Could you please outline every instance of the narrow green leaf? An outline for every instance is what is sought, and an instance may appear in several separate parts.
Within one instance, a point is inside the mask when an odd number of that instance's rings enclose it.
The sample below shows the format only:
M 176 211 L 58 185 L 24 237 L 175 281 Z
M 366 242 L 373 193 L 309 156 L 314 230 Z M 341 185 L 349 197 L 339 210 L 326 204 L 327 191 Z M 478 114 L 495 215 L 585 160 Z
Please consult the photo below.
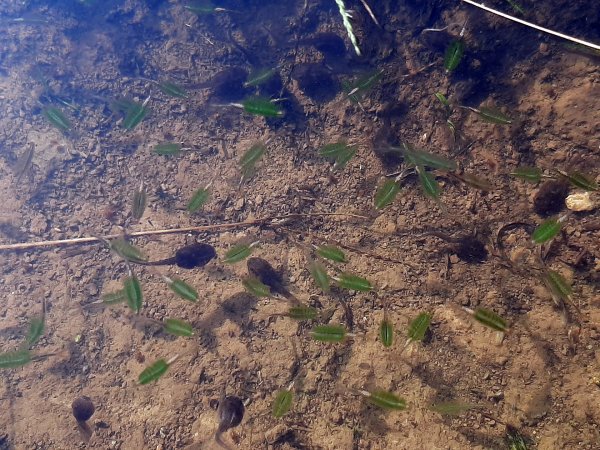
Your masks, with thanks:
M 191 286 L 180 279 L 175 278 L 170 280 L 168 283 L 168 287 L 180 297 L 195 303 L 198 299 L 198 294 L 196 290 Z
M 435 176 L 428 172 L 421 166 L 417 166 L 417 171 L 420 182 L 424 192 L 427 196 L 432 198 L 436 200 L 439 199 L 441 191 L 439 185 L 435 179 Z
M 20 350 L 0 353 L 0 369 L 13 368 L 20 367 L 30 362 L 32 357 L 30 351 L 27 349 L 22 349 Z
M 266 147 L 263 143 L 259 142 L 251 146 L 251 148 L 246 151 L 240 160 L 239 164 L 243 171 L 254 167 L 258 161 L 262 158 L 266 151 Z
M 512 0 L 505 0 L 508 2 L 515 12 L 525 15 L 525 11 L 523 7 L 519 5 L 516 1 Z
M 344 252 L 339 248 L 335 246 L 331 245 L 324 245 L 316 248 L 316 252 L 320 257 L 331 260 L 331 261 L 338 262 L 342 263 L 347 262 Z
M 231 264 L 241 261 L 249 257 L 252 253 L 256 243 L 251 244 L 237 244 L 227 251 L 223 260 L 224 263 Z
M 457 170 L 457 163 L 439 155 L 414 148 L 409 144 L 404 143 L 400 150 L 408 161 L 415 166 L 421 166 L 444 170 Z
M 368 401 L 374 405 L 383 409 L 394 410 L 406 410 L 406 401 L 393 393 L 381 390 L 377 390 L 372 392 L 368 392 L 366 397 Z
M 355 103 L 359 103 L 374 87 L 377 82 L 382 78 L 383 70 L 376 70 L 378 71 L 366 73 L 355 80 L 351 82 L 346 82 L 342 83 L 343 88 L 350 100 Z
M 471 186 L 480 190 L 488 192 L 493 190 L 494 186 L 486 179 L 482 177 L 478 176 L 466 172 L 462 174 L 461 173 L 460 177 L 462 181 Z
M 69 121 L 61 110 L 55 107 L 50 106 L 43 109 L 43 114 L 48 120 L 51 124 L 61 131 L 64 132 L 68 131 L 72 126 L 71 122 Z
M 263 68 L 254 71 L 250 73 L 247 80 L 244 84 L 245 87 L 255 87 L 263 84 L 269 81 L 276 73 L 276 69 L 272 68 Z
M 271 296 L 270 288 L 259 280 L 258 278 L 254 277 L 248 277 L 242 280 L 243 285 L 249 293 L 257 297 L 267 297 Z
M 506 332 L 508 329 L 507 322 L 500 316 L 493 311 L 481 308 L 477 308 L 472 314 L 475 320 L 492 329 L 497 331 Z
M 140 220 L 145 210 L 146 206 L 147 199 L 147 195 L 142 185 L 140 185 L 140 188 L 135 191 L 133 196 L 132 203 L 132 215 L 135 220 Z
M 155 362 L 149 366 L 144 369 L 140 374 L 138 380 L 140 384 L 147 384 L 158 379 L 169 369 L 169 365 L 164 359 L 160 359 Z
M 14 174 L 16 178 L 16 182 L 19 183 L 24 174 L 27 172 L 32 165 L 35 147 L 35 146 L 32 142 L 20 157 L 19 155 L 16 163 L 14 167 Z
M 531 236 L 534 243 L 539 244 L 545 243 L 555 237 L 560 231 L 562 225 L 560 221 L 556 219 L 548 219 L 540 224 L 534 231 Z
M 143 300 L 143 296 L 140 283 L 138 279 L 135 275 L 131 275 L 125 279 L 124 284 L 124 289 L 127 299 L 128 306 L 137 314 L 140 312 L 142 306 Z
M 284 416 L 290 409 L 292 405 L 293 399 L 293 392 L 290 390 L 282 390 L 277 393 L 273 403 L 272 413 L 275 418 L 280 418 Z
M 540 182 L 542 177 L 542 170 L 538 168 L 534 167 L 528 167 L 522 166 L 524 167 L 517 167 L 514 171 L 510 173 L 510 175 L 524 180 L 529 182 L 536 183 Z
M 164 321 L 164 330 L 169 333 L 177 336 L 190 337 L 193 335 L 193 330 L 192 326 L 188 323 L 184 321 L 177 319 L 170 318 L 166 318 Z
M 381 209 L 393 202 L 400 190 L 400 185 L 392 179 L 386 179 L 381 187 L 376 192 L 374 201 L 376 209 Z
M 434 95 L 446 108 L 450 108 L 450 104 L 448 100 L 442 93 L 438 92 L 437 91 Z
M 266 117 L 279 117 L 283 116 L 283 111 L 279 109 L 277 105 L 268 99 L 260 97 L 252 97 L 242 101 L 243 110 L 250 114 L 263 116 Z
M 199 188 L 198 191 L 197 189 L 188 203 L 187 208 L 190 213 L 194 213 L 198 211 L 208 200 L 210 195 L 210 190 L 206 188 Z
M 458 66 L 464 54 L 465 47 L 462 40 L 453 40 L 450 44 L 445 53 L 444 62 L 444 66 L 447 72 L 451 72 L 455 70 Z
M 103 303 L 109 305 L 111 305 L 121 303 L 126 301 L 127 299 L 127 295 L 124 289 L 118 291 L 110 293 L 103 294 L 101 297 Z
M 340 274 L 336 280 L 339 286 L 346 289 L 365 292 L 373 289 L 373 287 L 369 281 L 365 278 L 348 273 L 345 272 Z
M 185 5 L 184 8 L 198 15 L 213 14 L 211 13 L 226 11 L 222 8 L 217 8 L 211 1 L 207 0 L 201 0 L 188 5 Z
M 310 273 L 319 288 L 320 287 L 324 293 L 330 292 L 330 279 L 324 266 L 316 261 L 311 261 L 309 268 Z
M 164 143 L 162 144 L 158 144 L 154 147 L 153 152 L 158 155 L 165 156 L 174 156 L 178 155 L 181 151 L 182 145 L 178 143 Z
M 331 159 L 335 160 L 341 153 L 345 152 L 349 145 L 345 142 L 341 141 L 335 143 L 327 144 L 320 148 L 318 152 L 320 156 Z
M 110 246 L 111 250 L 113 251 L 122 258 L 129 261 L 134 262 L 147 261 L 147 257 L 135 246 L 121 238 L 118 238 L 111 241 Z
M 430 410 L 438 413 L 445 416 L 457 416 L 465 412 L 477 407 L 477 405 L 452 401 L 446 402 L 440 402 L 429 406 Z
M 417 317 L 410 322 L 408 330 L 408 339 L 414 342 L 419 342 L 423 340 L 430 325 L 432 317 L 431 313 L 420 313 Z
M 392 323 L 388 320 L 384 318 L 380 325 L 380 331 L 379 335 L 382 343 L 385 347 L 391 347 L 393 343 L 393 338 L 394 332 Z
M 122 125 L 125 129 L 132 130 L 147 116 L 148 112 L 148 108 L 142 104 L 137 102 L 130 102 L 128 108 L 127 108 L 125 117 L 122 123 Z
M 40 316 L 32 318 L 29 327 L 28 334 L 26 340 L 28 347 L 35 345 L 44 333 L 45 325 L 45 317 L 43 313 Z
M 290 307 L 286 315 L 291 318 L 295 320 L 311 320 L 315 319 L 318 315 L 318 311 L 316 308 L 305 306 L 297 306 L 295 307 Z
M 185 89 L 178 85 L 174 83 L 168 81 L 165 81 L 158 83 L 160 90 L 165 94 L 172 97 L 179 98 L 187 98 L 188 95 Z
M 553 270 L 549 270 L 544 274 L 543 279 L 548 288 L 554 296 L 564 301 L 570 300 L 573 292 L 571 285 L 568 282 L 561 274 Z
M 474 110 L 483 120 L 487 122 L 496 124 L 507 125 L 512 123 L 512 119 L 502 112 L 496 108 L 488 107 L 482 107 L 478 110 Z
M 346 332 L 345 328 L 341 325 L 319 325 L 321 326 L 316 326 L 312 329 L 311 333 L 312 339 L 323 342 L 342 342 L 346 336 Z
M 356 154 L 357 148 L 356 146 L 349 146 L 347 150 L 339 155 L 335 160 L 333 168 L 335 170 L 340 170 L 344 168 L 347 164 L 354 156 Z
M 582 189 L 586 191 L 598 191 L 599 187 L 597 183 L 590 177 L 579 172 L 570 172 L 564 174 L 565 176 L 571 184 Z

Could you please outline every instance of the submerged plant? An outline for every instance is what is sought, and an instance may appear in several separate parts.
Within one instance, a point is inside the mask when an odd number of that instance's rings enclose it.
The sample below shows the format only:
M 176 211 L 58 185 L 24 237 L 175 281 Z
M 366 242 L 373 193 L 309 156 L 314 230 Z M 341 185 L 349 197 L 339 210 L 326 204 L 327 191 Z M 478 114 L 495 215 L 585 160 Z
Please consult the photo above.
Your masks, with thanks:
M 455 70 L 458 66 L 464 54 L 465 45 L 462 39 L 458 39 L 452 41 L 446 50 L 444 58 L 444 66 L 447 72 L 451 72 Z
M 158 380 L 161 376 L 165 374 L 170 366 L 175 360 L 179 358 L 179 355 L 176 355 L 168 360 L 160 359 L 144 369 L 140 374 L 138 378 L 138 382 L 143 385 Z
M 200 188 L 195 191 L 187 205 L 187 209 L 190 213 L 194 213 L 198 211 L 208 200 L 210 196 L 210 184 L 204 188 Z
M 266 151 L 266 146 L 261 142 L 259 142 L 254 144 L 251 148 L 246 151 L 240 160 L 239 163 L 241 170 L 242 176 L 242 180 L 245 180 L 249 178 L 254 174 L 255 170 L 256 163 L 263 157 Z
M 314 327 L 311 331 L 311 337 L 315 340 L 323 342 L 338 343 L 344 341 L 348 334 L 344 326 L 340 325 L 321 325 Z
M 249 114 L 267 117 L 282 117 L 284 113 L 273 101 L 263 97 L 256 96 L 245 99 L 242 103 L 232 103 L 231 105 L 242 109 Z
M 321 156 L 334 161 L 334 169 L 343 169 L 354 155 L 355 155 L 357 148 L 356 146 L 351 146 L 343 141 L 325 145 L 319 151 L 320 156 Z
M 65 132 L 72 128 L 71 122 L 69 121 L 61 110 L 57 108 L 52 106 L 48 106 L 43 109 L 43 114 L 51 124 L 61 131 Z
M 383 70 L 376 70 L 376 71 L 367 73 L 350 82 L 346 81 L 342 82 L 342 87 L 348 98 L 354 103 L 360 103 L 372 90 L 376 84 L 383 77 Z
M 391 392 L 386 391 L 382 390 L 377 390 L 371 391 L 359 390 L 358 393 L 364 397 L 365 397 L 368 402 L 380 408 L 388 410 L 405 410 L 407 406 L 406 405 L 406 401 L 402 398 Z

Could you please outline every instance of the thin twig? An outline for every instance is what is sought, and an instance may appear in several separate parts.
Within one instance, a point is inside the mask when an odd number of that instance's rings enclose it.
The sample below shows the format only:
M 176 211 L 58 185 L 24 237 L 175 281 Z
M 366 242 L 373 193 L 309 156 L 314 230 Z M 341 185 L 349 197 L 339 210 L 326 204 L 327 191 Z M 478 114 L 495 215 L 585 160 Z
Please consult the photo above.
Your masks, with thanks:
M 585 46 L 592 48 L 596 50 L 600 50 L 600 45 L 595 44 L 576 38 L 551 30 L 515 17 L 471 0 L 461 0 L 467 3 L 491 13 L 535 29 L 579 44 Z
M 378 27 L 381 27 L 380 24 L 377 19 L 372 10 L 366 1 L 367 0 L 361 0 L 361 2 L 367 11 L 371 18 Z
M 216 231 L 226 229 L 244 227 L 263 224 L 268 225 L 278 225 L 277 222 L 297 218 L 335 216 L 343 216 L 363 219 L 367 219 L 367 217 L 355 214 L 347 213 L 309 213 L 305 214 L 289 214 L 256 219 L 239 222 L 209 225 L 155 230 L 148 230 L 129 233 L 126 236 L 134 237 L 183 233 Z M 75 245 L 101 242 L 122 237 L 122 234 L 112 234 L 107 236 L 74 238 L 68 239 L 21 243 L 0 245 L 0 251 L 9 251 L 40 248 L 43 247 L 55 247 Z

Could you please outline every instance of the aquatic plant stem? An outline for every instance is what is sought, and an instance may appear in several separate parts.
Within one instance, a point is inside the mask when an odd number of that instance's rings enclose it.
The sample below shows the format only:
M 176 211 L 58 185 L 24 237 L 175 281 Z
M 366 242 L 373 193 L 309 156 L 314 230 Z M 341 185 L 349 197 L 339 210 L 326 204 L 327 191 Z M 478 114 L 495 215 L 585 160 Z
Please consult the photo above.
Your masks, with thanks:
M 216 231 L 225 229 L 246 227 L 257 225 L 266 225 L 277 226 L 279 222 L 284 222 L 290 219 L 312 217 L 339 216 L 343 216 L 363 219 L 367 219 L 367 217 L 355 214 L 347 213 L 308 213 L 304 214 L 289 214 L 255 219 L 239 222 L 209 225 L 187 227 L 155 230 L 150 230 L 127 233 L 127 237 L 134 237 L 195 232 L 203 232 Z M 95 236 L 77 238 L 8 244 L 0 245 L 0 251 L 8 251 L 32 249 L 47 247 L 57 247 L 102 242 L 122 237 L 123 233 L 94 237 Z
M 351 16 L 349 12 L 347 11 L 345 6 L 343 0 L 334 0 L 338 6 L 340 14 L 342 17 L 343 23 L 357 55 L 361 57 L 361 52 L 358 46 L 357 38 L 354 33 L 352 25 L 350 21 Z
M 589 47 L 596 50 L 600 50 L 600 45 L 595 44 L 576 38 L 551 30 L 515 17 L 471 0 L 461 0 L 466 3 L 467 3 L 491 13 L 521 24 L 535 29 L 579 44 L 585 46 Z

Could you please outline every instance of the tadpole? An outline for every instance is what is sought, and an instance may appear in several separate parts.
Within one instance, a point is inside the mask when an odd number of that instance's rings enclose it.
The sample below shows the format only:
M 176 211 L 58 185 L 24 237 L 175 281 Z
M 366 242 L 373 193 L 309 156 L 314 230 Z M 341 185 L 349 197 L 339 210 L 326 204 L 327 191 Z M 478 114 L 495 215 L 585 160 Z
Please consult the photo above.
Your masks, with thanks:
M 222 448 L 229 449 L 229 446 L 223 442 L 221 435 L 229 429 L 239 426 L 243 418 L 245 410 L 244 404 L 240 398 L 233 396 L 227 396 L 220 401 L 217 411 L 219 423 L 218 429 L 215 434 L 215 440 Z
M 285 286 L 282 275 L 274 269 L 269 262 L 261 258 L 255 257 L 250 257 L 247 261 L 247 267 L 249 274 L 254 276 L 260 280 L 261 282 L 269 287 L 273 293 L 279 294 L 289 300 L 294 300 L 295 298 Z
M 86 396 L 82 396 L 75 399 L 72 403 L 72 413 L 77 422 L 81 435 L 88 442 L 93 433 L 87 422 L 91 418 L 95 411 L 95 407 L 91 399 Z
M 180 248 L 176 251 L 175 256 L 160 260 L 154 261 L 140 261 L 142 262 L 135 261 L 139 264 L 155 266 L 158 265 L 169 265 L 176 264 L 179 268 L 190 269 L 204 266 L 209 262 L 216 257 L 216 251 L 212 245 L 204 243 L 194 243 Z
M 453 244 L 452 249 L 460 259 L 468 263 L 482 263 L 487 259 L 488 253 L 484 242 L 478 239 L 476 235 L 466 235 L 458 237 L 454 237 L 441 232 L 433 231 L 429 231 L 423 234 L 434 236 L 444 240 L 449 243 Z

